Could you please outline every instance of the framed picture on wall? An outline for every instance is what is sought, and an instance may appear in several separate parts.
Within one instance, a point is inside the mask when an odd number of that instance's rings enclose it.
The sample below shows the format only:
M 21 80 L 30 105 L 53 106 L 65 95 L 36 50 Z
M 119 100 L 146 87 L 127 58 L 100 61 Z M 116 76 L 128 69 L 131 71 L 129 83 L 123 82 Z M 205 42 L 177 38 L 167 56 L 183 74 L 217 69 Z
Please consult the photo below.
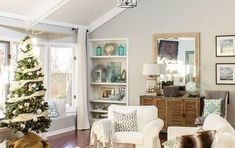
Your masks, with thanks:
M 219 85 L 235 85 L 235 63 L 216 63 L 216 84 Z
M 178 53 L 178 49 L 179 43 L 178 41 L 161 40 L 160 39 L 159 48 L 159 56 L 161 59 L 164 58 L 171 60 L 177 60 Z
M 220 36 L 216 36 L 216 57 L 235 57 L 235 35 L 218 35 Z

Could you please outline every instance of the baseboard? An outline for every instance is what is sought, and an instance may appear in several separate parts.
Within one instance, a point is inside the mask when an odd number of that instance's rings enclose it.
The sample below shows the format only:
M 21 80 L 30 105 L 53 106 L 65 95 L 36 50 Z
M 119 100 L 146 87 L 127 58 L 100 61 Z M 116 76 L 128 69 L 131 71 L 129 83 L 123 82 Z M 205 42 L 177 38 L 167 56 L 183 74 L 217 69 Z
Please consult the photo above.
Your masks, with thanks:
M 60 134 L 68 132 L 73 131 L 75 130 L 75 126 L 71 126 L 73 127 L 64 128 L 59 130 L 48 132 L 46 133 L 46 137 L 48 137 Z

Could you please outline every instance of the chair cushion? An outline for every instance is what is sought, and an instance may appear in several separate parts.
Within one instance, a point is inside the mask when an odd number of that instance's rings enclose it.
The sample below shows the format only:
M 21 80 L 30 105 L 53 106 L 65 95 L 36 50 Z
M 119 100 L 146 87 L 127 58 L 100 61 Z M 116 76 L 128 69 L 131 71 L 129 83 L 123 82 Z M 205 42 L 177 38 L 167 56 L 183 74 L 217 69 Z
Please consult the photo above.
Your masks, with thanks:
M 210 131 L 205 131 L 194 133 L 196 134 L 188 135 L 184 135 L 180 137 L 176 137 L 176 139 L 175 143 L 174 148 L 198 148 L 196 147 L 205 148 L 210 148 L 213 141 L 214 140 L 216 131 L 214 130 L 208 130 Z
M 113 112 L 114 120 L 115 132 L 120 132 L 124 131 L 125 132 L 129 131 L 130 133 L 130 131 L 134 132 L 137 131 L 137 110 L 134 110 L 134 111 L 127 113 L 121 113 L 114 111 Z
M 223 133 L 217 136 L 216 137 L 213 142 L 211 147 L 214 148 L 233 148 L 235 145 L 235 135 L 234 133 L 230 133 L 227 132 Z
M 216 114 L 221 115 L 221 100 L 219 99 L 214 99 L 216 100 L 210 99 L 204 99 L 204 107 L 203 116 L 208 116 L 208 115 L 213 113 Z
M 115 143 L 123 143 L 138 144 L 143 144 L 144 140 L 144 136 L 143 133 L 139 132 L 115 132 Z

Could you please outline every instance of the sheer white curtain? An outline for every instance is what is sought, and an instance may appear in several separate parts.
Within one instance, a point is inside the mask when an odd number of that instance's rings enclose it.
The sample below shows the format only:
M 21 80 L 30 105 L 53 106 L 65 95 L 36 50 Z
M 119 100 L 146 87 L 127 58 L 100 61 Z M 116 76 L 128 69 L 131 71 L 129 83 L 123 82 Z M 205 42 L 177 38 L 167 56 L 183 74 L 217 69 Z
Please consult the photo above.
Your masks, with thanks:
M 88 108 L 87 101 L 88 103 L 87 94 L 87 51 L 86 43 L 87 37 L 87 30 L 82 28 L 79 28 L 77 36 L 77 40 L 78 48 L 75 52 L 77 58 L 76 62 L 76 66 L 75 71 L 76 69 L 75 76 L 75 77 L 77 77 L 75 84 L 76 82 L 76 88 L 75 92 L 77 97 L 77 129 L 89 129 L 90 127 L 88 117 Z

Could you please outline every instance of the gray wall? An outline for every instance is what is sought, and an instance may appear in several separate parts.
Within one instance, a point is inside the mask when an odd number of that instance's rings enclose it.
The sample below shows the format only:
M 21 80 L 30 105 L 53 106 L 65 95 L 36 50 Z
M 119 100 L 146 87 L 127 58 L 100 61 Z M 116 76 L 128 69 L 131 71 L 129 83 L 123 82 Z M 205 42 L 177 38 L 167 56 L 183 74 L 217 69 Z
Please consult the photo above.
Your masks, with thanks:
M 157 33 L 193 32 L 201 32 L 201 89 L 203 94 L 205 89 L 228 90 L 231 92 L 228 120 L 235 126 L 235 119 L 234 115 L 235 111 L 235 86 L 223 86 L 215 85 L 215 62 L 235 62 L 235 58 L 215 58 L 215 35 L 226 34 L 235 34 L 235 22 L 234 18 L 235 14 L 235 0 L 229 0 L 225 1 L 219 0 L 141 0 L 136 8 L 133 9 L 129 9 L 102 26 L 92 33 L 89 34 L 90 38 L 104 38 L 125 37 L 129 38 L 130 48 L 129 57 L 130 55 L 129 79 L 130 83 L 129 102 L 132 105 L 139 105 L 139 96 L 144 93 L 145 85 L 145 78 L 142 74 L 142 65 L 147 62 L 151 62 L 152 38 L 152 34 Z

